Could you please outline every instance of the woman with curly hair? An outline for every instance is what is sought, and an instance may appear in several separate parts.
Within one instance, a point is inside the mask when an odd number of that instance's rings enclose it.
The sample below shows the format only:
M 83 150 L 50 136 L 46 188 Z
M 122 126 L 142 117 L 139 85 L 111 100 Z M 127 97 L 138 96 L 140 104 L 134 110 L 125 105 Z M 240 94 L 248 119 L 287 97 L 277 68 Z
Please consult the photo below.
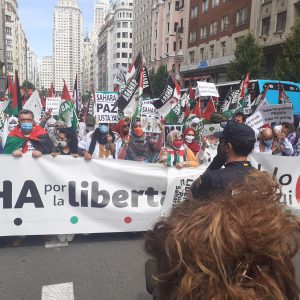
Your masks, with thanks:
M 156 260 L 146 262 L 146 280 L 148 291 L 157 296 L 153 299 L 184 300 L 221 300 L 225 299 L 242 300 L 280 300 L 284 299 L 291 300 L 299 299 L 299 289 L 296 282 L 292 258 L 297 253 L 298 247 L 296 233 L 300 231 L 300 222 L 295 216 L 284 211 L 284 205 L 280 202 L 281 194 L 279 186 L 268 174 L 254 170 L 246 177 L 245 184 L 231 187 L 232 193 L 216 194 L 210 194 L 208 201 L 202 202 L 191 200 L 187 200 L 173 210 L 168 218 L 157 223 L 152 231 L 147 231 L 145 247 L 148 253 Z

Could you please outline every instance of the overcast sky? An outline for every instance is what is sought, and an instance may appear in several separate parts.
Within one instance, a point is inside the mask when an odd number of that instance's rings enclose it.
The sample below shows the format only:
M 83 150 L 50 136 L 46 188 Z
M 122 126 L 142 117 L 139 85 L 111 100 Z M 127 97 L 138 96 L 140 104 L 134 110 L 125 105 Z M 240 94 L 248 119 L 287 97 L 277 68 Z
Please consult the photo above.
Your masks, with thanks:
M 30 47 L 34 50 L 40 61 L 41 56 L 48 56 L 52 55 L 52 29 L 53 25 L 52 20 L 54 11 L 54 7 L 58 4 L 58 0 L 18 0 L 19 8 L 19 16 Z M 86 27 L 90 32 L 93 22 L 93 6 L 94 0 L 78 0 L 79 5 L 84 17 L 84 33 L 86 33 Z

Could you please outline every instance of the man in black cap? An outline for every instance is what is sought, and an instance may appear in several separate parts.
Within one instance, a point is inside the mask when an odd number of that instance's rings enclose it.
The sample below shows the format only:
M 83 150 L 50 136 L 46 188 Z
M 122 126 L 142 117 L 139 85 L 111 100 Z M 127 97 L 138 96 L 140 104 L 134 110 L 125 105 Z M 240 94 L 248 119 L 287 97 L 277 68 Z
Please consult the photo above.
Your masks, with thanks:
M 248 125 L 242 124 L 229 120 L 223 131 L 215 133 L 214 135 L 219 138 L 220 144 L 217 151 L 220 152 L 225 159 L 225 168 L 216 170 L 209 170 L 203 174 L 193 182 L 190 190 L 194 199 L 205 200 L 209 193 L 214 192 L 222 192 L 232 183 L 242 183 L 245 177 L 253 168 L 247 158 L 247 157 L 252 151 L 256 140 L 254 131 Z

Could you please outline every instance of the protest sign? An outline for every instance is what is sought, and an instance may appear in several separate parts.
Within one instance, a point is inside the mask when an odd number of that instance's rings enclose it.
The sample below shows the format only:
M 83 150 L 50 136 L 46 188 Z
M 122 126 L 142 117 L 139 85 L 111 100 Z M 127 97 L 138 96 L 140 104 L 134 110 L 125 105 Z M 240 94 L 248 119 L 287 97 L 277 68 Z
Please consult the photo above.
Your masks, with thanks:
M 159 127 L 160 121 L 160 117 L 157 111 L 153 105 L 151 100 L 146 100 L 142 101 L 141 121 L 142 128 L 145 132 L 149 132 L 160 133 L 160 129 Z
M 95 114 L 99 116 L 99 123 L 117 123 L 118 119 L 118 110 L 116 106 L 115 107 L 115 103 L 118 98 L 118 93 L 114 92 L 96 92 L 96 110 Z
M 222 130 L 223 130 L 220 125 L 221 124 L 206 124 L 203 126 L 202 135 L 203 136 L 207 136 L 211 135 L 216 132 L 218 132 Z
M 291 103 L 286 103 L 282 104 L 266 106 L 260 106 L 259 110 L 263 118 L 265 123 L 282 122 L 294 123 L 292 122 L 294 121 L 293 114 L 293 107 Z
M 57 98 L 47 97 L 46 100 L 46 111 L 50 110 L 48 109 L 52 109 L 51 115 L 55 116 L 59 115 L 59 110 L 61 102 L 61 98 Z
M 200 81 L 197 81 L 196 95 L 195 96 L 196 98 L 200 96 L 201 97 L 205 97 L 210 96 L 215 97 L 219 97 L 219 95 L 215 85 L 212 83 Z
M 256 112 L 246 119 L 246 120 L 245 124 L 249 126 L 257 133 L 258 133 L 260 127 L 261 128 L 265 123 L 262 114 L 261 115 L 260 111 L 256 111 Z
M 166 125 L 164 126 L 165 132 L 165 140 L 167 140 L 167 135 L 173 130 L 177 130 L 181 132 L 182 132 L 183 125 L 174 124 L 172 125 Z

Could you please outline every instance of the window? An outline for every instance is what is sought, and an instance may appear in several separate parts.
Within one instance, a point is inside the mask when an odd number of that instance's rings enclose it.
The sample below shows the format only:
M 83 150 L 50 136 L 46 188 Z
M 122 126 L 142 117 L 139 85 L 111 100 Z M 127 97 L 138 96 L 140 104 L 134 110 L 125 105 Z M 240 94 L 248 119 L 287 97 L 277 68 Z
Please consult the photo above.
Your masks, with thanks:
M 217 21 L 215 21 L 211 23 L 210 26 L 210 35 L 213 35 L 217 33 L 217 28 L 218 24 Z
M 166 47 L 166 53 L 170 52 L 169 51 L 169 44 L 167 42 Z
M 8 35 L 12 35 L 12 29 L 9 27 L 5 27 L 5 33 Z
M 191 64 L 195 62 L 195 51 L 190 51 L 189 54 L 189 60 Z
M 127 53 L 123 53 L 122 51 L 122 58 L 127 58 L 128 56 L 128 54 Z
M 202 39 L 207 37 L 207 26 L 204 26 L 200 28 L 200 38 Z
M 213 59 L 214 57 L 214 45 L 210 45 L 210 49 L 211 57 L 209 58 Z
M 12 72 L 13 70 L 13 63 L 7 63 L 7 65 L 8 71 Z
M 8 39 L 6 39 L 6 46 L 8 47 L 12 47 L 12 40 Z
M 13 59 L 12 54 L 12 52 L 11 51 L 7 51 L 6 53 L 7 57 L 8 60 L 12 60 Z
M 212 0 L 212 7 L 215 7 L 219 5 L 219 0 Z
M 229 24 L 229 20 L 228 15 L 223 17 L 222 16 L 221 23 L 221 32 L 222 32 L 228 29 Z
M 167 33 L 169 33 L 170 23 L 168 21 L 167 26 Z
M 261 35 L 264 36 L 264 35 L 267 36 L 269 35 L 270 25 L 270 17 L 268 17 L 263 19 L 262 20 Z
M 208 8 L 209 0 L 203 0 L 202 5 L 202 12 L 204 13 L 208 11 Z
M 201 48 L 200 49 L 200 58 L 202 62 L 204 59 L 204 47 L 203 47 Z
M 221 55 L 223 58 L 226 54 L 226 41 L 222 41 L 221 44 Z
M 196 41 L 196 31 L 192 31 L 191 33 L 190 31 L 189 42 L 192 43 Z
M 117 43 L 117 48 L 120 48 L 120 43 Z
M 176 42 L 173 42 L 173 51 L 176 51 L 177 46 L 176 48 Z
M 117 34 L 117 38 L 120 38 L 121 37 L 121 33 L 119 31 Z
M 175 11 L 179 11 L 180 9 L 180 1 L 176 1 L 175 4 Z
M 178 24 L 178 22 L 175 22 L 174 25 L 174 32 L 177 32 Z
M 128 48 L 128 43 L 122 43 L 122 48 Z
M 286 18 L 287 13 L 286 11 L 278 14 L 277 15 L 276 32 L 283 33 L 281 32 L 285 32 Z
M 128 38 L 128 32 L 122 32 L 122 38 Z
M 198 5 L 194 6 L 191 10 L 191 17 L 192 19 L 197 17 L 198 15 Z
M 121 28 L 121 23 L 119 22 L 117 22 L 117 28 Z
M 245 24 L 247 20 L 248 16 L 248 7 L 245 7 L 237 11 L 236 16 L 236 26 L 239 26 Z
M 122 28 L 128 28 L 128 22 L 122 22 Z

